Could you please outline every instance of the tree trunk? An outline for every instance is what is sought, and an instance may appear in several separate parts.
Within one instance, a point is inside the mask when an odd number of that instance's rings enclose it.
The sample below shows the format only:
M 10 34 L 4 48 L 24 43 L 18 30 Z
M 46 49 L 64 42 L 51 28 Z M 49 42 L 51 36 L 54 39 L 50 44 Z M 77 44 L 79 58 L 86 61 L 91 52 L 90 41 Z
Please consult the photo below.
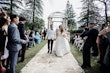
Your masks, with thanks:
M 87 26 L 88 28 L 89 20 L 89 11 L 88 9 L 87 18 Z
M 34 30 L 34 26 L 35 18 L 35 0 L 34 0 L 33 4 L 34 2 L 33 7 L 33 15 L 32 26 L 32 30 Z
M 106 2 L 104 2 L 105 8 L 105 13 L 106 25 L 108 21 L 108 19 L 107 9 L 107 5 Z
M 13 9 L 13 0 L 11 0 L 10 3 L 10 15 L 12 15 Z
M 89 10 L 90 12 L 89 8 L 89 4 L 88 2 L 88 6 L 87 15 L 87 26 L 88 28 L 89 20 Z

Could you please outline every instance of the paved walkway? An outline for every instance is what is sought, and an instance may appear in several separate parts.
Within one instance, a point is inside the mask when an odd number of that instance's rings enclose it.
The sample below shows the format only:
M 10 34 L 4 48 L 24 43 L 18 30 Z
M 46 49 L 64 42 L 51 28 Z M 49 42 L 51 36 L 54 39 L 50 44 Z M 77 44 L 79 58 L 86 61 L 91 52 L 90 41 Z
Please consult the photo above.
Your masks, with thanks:
M 22 69 L 20 73 L 84 73 L 84 72 L 81 67 L 80 67 L 75 59 L 71 53 L 64 55 L 66 56 L 60 57 L 56 57 L 53 51 L 53 54 L 48 54 L 47 51 L 47 43 L 36 56 Z

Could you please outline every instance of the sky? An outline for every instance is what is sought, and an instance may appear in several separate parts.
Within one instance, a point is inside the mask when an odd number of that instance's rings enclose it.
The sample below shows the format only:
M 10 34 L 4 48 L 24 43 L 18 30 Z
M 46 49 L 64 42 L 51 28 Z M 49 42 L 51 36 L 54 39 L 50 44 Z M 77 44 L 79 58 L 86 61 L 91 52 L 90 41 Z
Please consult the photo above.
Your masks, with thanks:
M 65 10 L 66 6 L 66 4 L 68 0 L 43 0 L 44 6 L 43 8 L 44 10 L 43 20 L 44 19 L 47 26 L 48 20 L 48 16 L 52 13 L 58 11 L 60 11 L 61 12 Z M 73 9 L 75 13 L 76 17 L 75 19 L 76 19 L 80 16 L 81 8 L 81 2 L 80 1 L 82 0 L 69 0 L 70 4 L 74 5 L 73 6 Z

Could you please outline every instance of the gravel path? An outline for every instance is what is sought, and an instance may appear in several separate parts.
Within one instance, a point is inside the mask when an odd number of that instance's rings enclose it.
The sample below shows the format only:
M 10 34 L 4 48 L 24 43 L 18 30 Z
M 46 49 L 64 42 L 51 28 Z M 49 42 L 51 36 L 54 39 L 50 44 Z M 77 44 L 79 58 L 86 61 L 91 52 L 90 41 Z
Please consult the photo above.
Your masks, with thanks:
M 84 73 L 83 69 L 79 66 L 77 62 L 73 56 L 72 53 L 69 53 L 62 57 L 56 57 L 54 51 L 53 54 L 48 54 L 47 51 L 47 43 L 41 50 L 37 55 L 36 53 L 36 56 L 22 69 L 20 73 Z

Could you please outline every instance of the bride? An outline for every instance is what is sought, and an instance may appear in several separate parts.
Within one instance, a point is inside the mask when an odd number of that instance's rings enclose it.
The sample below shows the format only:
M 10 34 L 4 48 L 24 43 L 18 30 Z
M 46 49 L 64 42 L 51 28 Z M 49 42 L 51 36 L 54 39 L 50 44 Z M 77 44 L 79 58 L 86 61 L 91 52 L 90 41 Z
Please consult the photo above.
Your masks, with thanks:
M 56 39 L 55 50 L 55 54 L 60 57 L 61 57 L 70 52 L 70 46 L 68 40 L 67 41 L 66 36 L 67 36 L 64 30 L 62 25 L 60 25 L 58 31 L 56 32 L 57 38 Z

